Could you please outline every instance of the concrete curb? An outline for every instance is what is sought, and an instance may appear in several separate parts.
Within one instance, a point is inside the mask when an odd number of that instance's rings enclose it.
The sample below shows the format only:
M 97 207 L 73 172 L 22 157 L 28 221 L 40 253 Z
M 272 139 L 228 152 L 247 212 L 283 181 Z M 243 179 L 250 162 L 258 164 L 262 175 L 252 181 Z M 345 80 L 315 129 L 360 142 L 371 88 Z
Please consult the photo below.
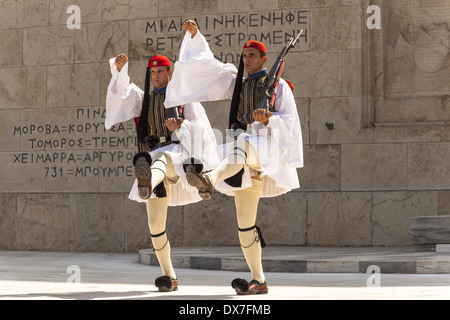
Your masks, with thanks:
M 325 248 L 275 247 L 266 251 L 267 247 L 263 251 L 263 265 L 265 272 L 298 273 L 367 273 L 369 266 L 376 266 L 380 268 L 381 273 L 392 274 L 450 274 L 450 253 L 422 252 L 417 252 L 410 248 Z M 209 248 L 172 248 L 172 261 L 174 268 L 213 270 L 248 272 L 249 270 L 240 249 L 231 247 Z M 146 265 L 159 266 L 156 255 L 152 249 L 144 249 L 139 251 L 139 262 Z

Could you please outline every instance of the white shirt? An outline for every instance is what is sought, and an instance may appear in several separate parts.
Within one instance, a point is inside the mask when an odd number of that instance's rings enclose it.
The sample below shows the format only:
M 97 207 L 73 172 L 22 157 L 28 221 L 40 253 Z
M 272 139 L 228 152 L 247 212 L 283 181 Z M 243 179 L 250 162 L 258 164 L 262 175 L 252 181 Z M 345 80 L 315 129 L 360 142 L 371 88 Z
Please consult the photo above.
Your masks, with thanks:
M 300 121 L 297 111 L 295 100 L 291 90 L 286 81 L 280 79 L 275 102 L 275 111 L 267 126 L 258 122 L 253 122 L 251 134 L 241 134 L 238 139 L 247 139 L 258 151 L 258 157 L 261 167 L 261 178 L 263 185 L 262 197 L 273 197 L 287 192 L 300 186 L 296 169 L 303 167 L 303 145 Z M 236 66 L 229 64 L 225 64 L 215 59 L 204 36 L 199 31 L 193 39 L 187 31 L 180 49 L 180 59 L 176 62 L 173 77 L 168 86 L 165 107 L 169 108 L 183 103 L 197 101 L 216 101 L 232 98 L 237 72 Z M 215 189 L 232 196 L 236 190 L 251 187 L 250 171 L 246 166 L 242 187 L 237 189 L 229 186 L 224 182 L 217 184 Z M 222 159 L 234 149 L 234 142 L 218 146 L 219 157 Z
M 183 103 L 184 119 L 180 129 L 176 130 L 176 134 L 180 140 L 180 144 L 172 144 L 148 152 L 152 157 L 157 153 L 163 153 L 171 158 L 175 171 L 180 178 L 175 184 L 168 183 L 170 187 L 169 196 L 169 206 L 174 206 L 187 204 L 200 201 L 201 197 L 198 194 L 198 190 L 188 184 L 186 178 L 183 166 L 184 161 L 193 157 L 201 161 L 204 166 L 204 170 L 210 170 L 216 167 L 220 161 L 216 151 L 217 145 L 215 137 L 203 106 L 197 102 Z M 112 78 L 108 87 L 106 102 L 106 111 L 105 128 L 109 129 L 114 125 L 134 118 L 140 116 L 144 92 L 138 87 L 134 83 L 130 83 L 130 78 L 128 75 L 128 62 L 119 72 L 114 62 L 116 58 L 112 58 L 110 62 Z M 129 198 L 139 202 L 147 202 L 139 197 L 137 187 L 137 181 L 136 179 L 130 193 Z M 154 193 L 151 198 L 155 198 Z

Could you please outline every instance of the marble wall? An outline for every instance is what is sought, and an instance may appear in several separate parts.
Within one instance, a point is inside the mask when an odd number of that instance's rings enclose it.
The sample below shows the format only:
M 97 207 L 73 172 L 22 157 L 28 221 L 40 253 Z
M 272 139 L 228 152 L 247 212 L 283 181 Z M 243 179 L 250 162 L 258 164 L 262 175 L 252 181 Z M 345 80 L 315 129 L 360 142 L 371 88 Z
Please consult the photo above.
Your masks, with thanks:
M 236 0 L 34 0 L 26 1 L 4 0 L 0 5 L 0 134 L 0 250 L 36 250 L 133 252 L 151 245 L 146 220 L 145 206 L 126 199 L 135 174 L 130 160 L 136 151 L 133 122 L 117 125 L 110 132 L 104 129 L 105 96 L 110 77 L 108 60 L 121 52 L 130 56 L 130 78 L 142 88 L 148 57 L 156 53 L 163 54 L 176 61 L 182 35 L 181 24 L 187 18 L 196 19 L 217 58 L 225 62 L 237 63 L 241 46 L 249 38 L 267 43 L 270 67 L 287 37 L 304 28 L 305 33 L 300 42 L 287 58 L 283 78 L 292 80 L 304 137 L 305 167 L 298 172 L 302 187 L 284 196 L 261 200 L 258 221 L 269 245 L 344 246 L 410 246 L 410 219 L 417 216 L 447 214 L 450 206 L 449 158 L 450 154 L 449 107 L 449 62 L 448 1 L 432 0 L 277 0 L 240 1 Z M 168 233 L 173 246 L 213 246 L 238 244 L 234 200 L 216 192 L 213 200 L 169 209 Z M 227 122 L 229 102 L 204 103 L 212 125 L 223 132 Z M 369 30 L 366 25 L 369 4 L 377 4 L 382 10 L 381 30 Z M 80 29 L 69 28 L 67 23 L 74 12 L 66 10 L 73 5 L 79 6 L 81 17 Z

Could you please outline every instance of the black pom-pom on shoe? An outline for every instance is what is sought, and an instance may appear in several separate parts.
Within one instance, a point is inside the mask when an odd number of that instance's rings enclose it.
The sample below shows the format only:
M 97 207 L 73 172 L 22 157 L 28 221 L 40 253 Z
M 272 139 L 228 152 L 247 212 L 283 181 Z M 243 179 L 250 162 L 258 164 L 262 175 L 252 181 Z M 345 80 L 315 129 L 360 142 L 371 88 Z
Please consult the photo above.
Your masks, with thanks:
M 158 277 L 155 281 L 155 285 L 161 293 L 162 292 L 168 292 L 177 291 L 178 289 L 178 283 L 177 279 L 172 279 L 168 276 L 160 276 L 162 277 Z

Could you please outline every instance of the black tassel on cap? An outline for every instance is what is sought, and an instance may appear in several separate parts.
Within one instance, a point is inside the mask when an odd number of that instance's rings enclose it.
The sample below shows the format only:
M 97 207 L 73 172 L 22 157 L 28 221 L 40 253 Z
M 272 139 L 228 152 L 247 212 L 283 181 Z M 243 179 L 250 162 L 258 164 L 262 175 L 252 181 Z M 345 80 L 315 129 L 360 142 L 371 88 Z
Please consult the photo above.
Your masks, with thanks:
M 240 100 L 240 96 L 242 89 L 243 78 L 244 68 L 243 55 L 241 54 L 239 66 L 235 85 L 230 109 L 229 122 L 229 128 L 232 129 L 234 124 L 237 120 L 237 115 L 239 108 Z
M 149 125 L 148 122 L 149 111 L 150 99 L 150 68 L 147 67 L 146 75 L 145 80 L 145 87 L 144 96 L 141 113 L 137 131 L 138 135 L 138 141 L 146 144 L 145 138 L 149 135 L 148 130 Z

